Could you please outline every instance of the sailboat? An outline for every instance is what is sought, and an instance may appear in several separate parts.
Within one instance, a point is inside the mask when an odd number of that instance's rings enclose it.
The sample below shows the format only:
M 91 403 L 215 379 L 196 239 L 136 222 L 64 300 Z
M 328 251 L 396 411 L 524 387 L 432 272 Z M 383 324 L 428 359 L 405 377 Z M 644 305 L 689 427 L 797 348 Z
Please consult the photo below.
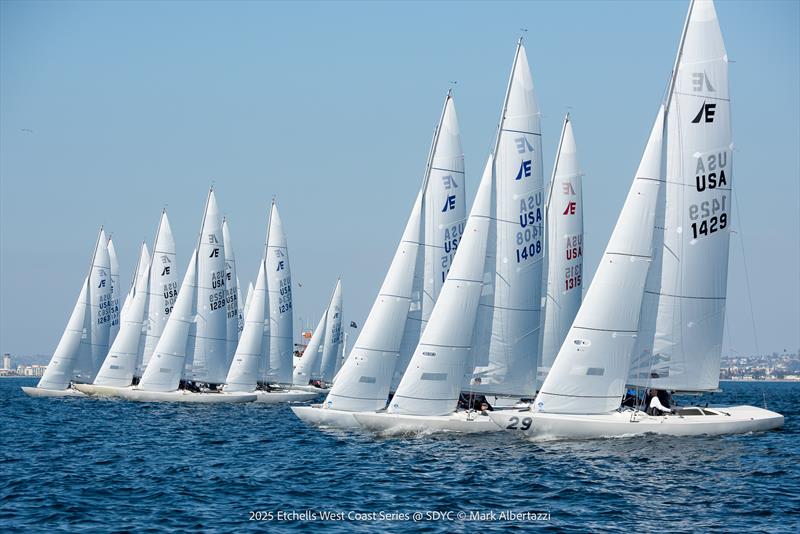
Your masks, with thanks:
M 493 150 L 485 168 L 457 255 L 426 328 L 394 396 L 385 411 L 354 414 L 356 419 L 366 430 L 404 432 L 433 431 L 485 432 L 500 430 L 483 412 L 457 409 L 462 390 L 508 399 L 517 399 L 534 396 L 539 352 L 544 244 L 544 203 L 539 112 L 525 49 L 520 38 L 517 45 Z
M 106 235 L 101 226 L 88 273 L 83 283 L 77 300 L 61 338 L 43 375 L 36 387 L 21 387 L 28 396 L 42 397 L 83 396 L 81 392 L 71 387 L 72 383 L 91 381 L 108 349 L 108 340 L 111 321 L 111 296 L 110 263 Z
M 718 387 L 726 292 L 731 200 L 732 150 L 727 57 L 712 0 L 691 1 L 666 97 L 652 131 L 639 168 L 604 255 L 582 305 L 533 406 L 528 411 L 490 415 L 499 426 L 538 438 L 586 438 L 653 433 L 673 435 L 728 434 L 774 429 L 783 425 L 783 415 L 753 406 L 679 408 L 666 415 L 650 415 L 635 408 L 620 408 L 626 382 L 636 386 L 678 389 L 691 392 L 709 391 Z
M 396 387 L 408 364 L 447 278 L 464 233 L 465 195 L 464 164 L 459 128 L 452 95 L 448 92 L 427 158 L 423 180 L 400 241 L 374 304 L 352 349 L 342 366 L 324 403 L 305 407 L 292 407 L 294 414 L 307 423 L 357 429 L 359 425 L 353 416 L 354 412 L 379 410 L 385 407 L 390 391 Z
M 292 304 L 291 281 L 287 242 L 279 212 L 274 199 L 270 211 L 264 255 L 260 261 L 255 285 L 248 290 L 244 327 L 225 381 L 223 395 L 234 397 L 251 395 L 260 403 L 296 402 L 314 399 L 318 393 L 297 390 L 290 387 L 292 366 Z
M 147 252 L 147 247 L 143 244 L 131 289 L 121 311 L 121 335 L 112 344 L 97 376 L 91 384 L 75 384 L 75 388 L 89 395 L 108 396 L 119 396 L 121 388 L 130 388 L 137 384 L 153 351 L 176 300 L 178 291 L 177 270 L 175 266 L 175 245 L 166 211 L 162 210 L 155 239 L 152 258 Z
M 336 373 L 336 366 L 342 343 L 342 303 L 341 280 L 339 279 L 329 302 L 300 360 L 296 365 L 293 372 L 293 383 L 295 388 L 319 392 L 328 391 L 327 384 L 331 383 Z M 313 382 L 318 382 L 321 387 L 314 386 Z
M 564 120 L 546 205 L 547 259 L 547 276 L 543 333 L 542 360 L 537 373 L 537 383 L 541 384 L 548 372 L 581 304 L 583 284 L 583 217 L 582 176 L 578 165 L 576 144 L 570 117 L 568 113 Z
M 216 387 L 225 381 L 227 357 L 227 319 L 225 254 L 221 220 L 213 187 L 208 195 L 197 248 L 193 252 L 176 301 L 139 384 L 133 388 L 120 390 L 120 397 L 136 401 L 164 401 L 202 403 L 255 401 L 255 395 L 224 396 Z
M 106 357 L 97 375 L 91 384 L 75 384 L 75 388 L 88 395 L 111 396 L 117 396 L 119 388 L 131 386 L 139 355 L 139 349 L 147 297 L 148 272 L 150 267 L 151 258 L 146 244 L 142 243 L 140 254 L 131 287 L 120 314 L 121 322 L 119 334 L 112 344 Z
M 110 272 L 111 294 L 110 306 L 111 322 L 109 332 L 109 346 L 112 345 L 120 329 L 120 286 L 119 263 L 113 240 L 111 235 L 109 235 L 107 244 L 110 263 Z

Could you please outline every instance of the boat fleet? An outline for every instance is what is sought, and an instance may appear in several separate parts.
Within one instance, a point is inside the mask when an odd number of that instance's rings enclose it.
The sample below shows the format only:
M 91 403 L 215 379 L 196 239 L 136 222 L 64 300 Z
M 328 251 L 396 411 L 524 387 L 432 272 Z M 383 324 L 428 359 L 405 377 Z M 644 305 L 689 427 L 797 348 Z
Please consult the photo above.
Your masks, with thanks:
M 183 278 L 179 279 L 175 245 L 166 211 L 161 214 L 151 253 L 143 242 L 129 292 L 120 308 L 119 266 L 113 242 L 101 228 L 89 267 L 63 335 L 38 386 L 22 389 L 30 396 L 118 397 L 126 400 L 201 403 L 292 403 L 293 414 L 312 426 L 387 432 L 516 432 L 528 437 L 580 439 L 653 433 L 680 435 L 739 433 L 782 427 L 784 416 L 759 407 L 679 407 L 657 415 L 640 402 L 640 391 L 699 393 L 718 390 L 725 307 L 732 196 L 732 141 L 727 56 L 712 0 L 691 1 L 671 77 L 624 204 L 593 279 L 584 295 L 582 178 L 571 116 L 565 116 L 550 180 L 543 178 L 541 117 L 523 39 L 517 43 L 494 141 L 468 212 L 464 161 L 453 95 L 448 91 L 433 137 L 422 182 L 377 296 L 356 340 L 347 353 L 342 322 L 342 285 L 338 280 L 300 359 L 293 356 L 292 284 L 287 239 L 275 200 L 270 207 L 264 249 L 256 278 L 242 298 L 228 223 L 220 215 L 214 190 L 209 191 L 197 240 Z M 634 403 L 622 407 L 623 397 L 633 392 Z

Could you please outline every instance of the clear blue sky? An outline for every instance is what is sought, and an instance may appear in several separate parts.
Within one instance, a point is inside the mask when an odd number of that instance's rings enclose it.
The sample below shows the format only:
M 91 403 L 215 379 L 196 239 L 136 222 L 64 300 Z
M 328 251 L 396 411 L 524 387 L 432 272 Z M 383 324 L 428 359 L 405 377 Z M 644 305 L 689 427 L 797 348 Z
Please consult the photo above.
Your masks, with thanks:
M 563 113 L 571 108 L 584 180 L 587 276 L 592 276 L 628 189 L 672 65 L 688 2 L 649 2 L 420 3 L 4 2 L 0 6 L 0 351 L 50 354 L 61 335 L 86 270 L 99 224 L 114 234 L 127 290 L 141 239 L 152 242 L 161 207 L 168 206 L 183 271 L 196 238 L 208 185 L 215 183 L 221 210 L 229 216 L 241 283 L 253 279 L 262 249 L 269 201 L 276 194 L 288 235 L 295 290 L 295 320 L 316 321 L 340 273 L 343 277 L 345 319 L 362 323 L 380 285 L 420 183 L 431 134 L 450 80 L 458 80 L 454 95 L 462 131 L 470 202 L 493 136 L 518 35 L 523 27 L 543 118 L 545 174 L 549 176 Z M 761 352 L 800 347 L 800 155 L 800 49 L 798 1 L 719 2 L 717 8 L 730 58 L 735 140 L 735 185 L 739 203 L 732 249 L 726 346 L 745 353 L 755 349 L 739 237 L 743 236 Z

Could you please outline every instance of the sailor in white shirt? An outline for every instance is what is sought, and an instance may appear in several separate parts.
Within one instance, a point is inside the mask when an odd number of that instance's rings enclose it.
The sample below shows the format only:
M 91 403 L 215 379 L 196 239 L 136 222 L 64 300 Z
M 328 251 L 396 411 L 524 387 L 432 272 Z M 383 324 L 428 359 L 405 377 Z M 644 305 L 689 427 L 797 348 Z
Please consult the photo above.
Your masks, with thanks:
M 663 406 L 657 395 L 658 391 L 655 390 L 651 392 L 652 397 L 650 401 L 649 408 L 650 408 L 649 412 L 653 415 L 663 415 L 669 413 L 673 413 L 673 410 L 667 407 Z

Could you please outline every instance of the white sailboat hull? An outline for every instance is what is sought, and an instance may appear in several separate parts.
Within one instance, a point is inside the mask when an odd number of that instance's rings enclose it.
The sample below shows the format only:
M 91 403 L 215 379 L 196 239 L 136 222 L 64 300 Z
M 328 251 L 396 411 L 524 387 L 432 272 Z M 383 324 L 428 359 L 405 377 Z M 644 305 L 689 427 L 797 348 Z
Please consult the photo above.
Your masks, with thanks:
M 297 390 L 300 388 L 294 388 L 290 390 L 278 391 L 264 391 L 258 390 L 253 392 L 256 396 L 255 402 L 266 404 L 273 404 L 295 402 L 303 402 L 315 399 L 319 394 L 319 393 Z
M 358 429 L 362 427 L 353 416 L 354 412 L 350 412 L 339 410 L 324 408 L 320 405 L 312 405 L 310 406 L 297 406 L 291 408 L 295 415 L 304 422 L 311 425 L 326 427 L 332 427 L 346 429 Z
M 488 416 L 473 412 L 460 411 L 444 416 L 429 416 L 407 415 L 382 412 L 360 412 L 353 415 L 362 428 L 372 431 L 393 434 L 433 433 L 438 432 L 477 433 L 494 432 L 502 430 Z
M 330 391 L 330 387 L 324 388 L 319 388 L 314 386 L 308 385 L 304 386 L 292 385 L 292 389 L 310 392 L 313 392 L 317 394 L 324 394 Z
M 127 386 L 123 387 L 117 386 L 110 386 L 91 384 L 75 384 L 74 388 L 87 395 L 98 397 L 118 397 L 122 396 L 120 392 L 122 390 L 132 390 L 134 386 Z
M 22 391 L 30 397 L 81 397 L 86 396 L 81 392 L 72 388 L 68 388 L 61 390 L 54 390 L 35 387 L 21 387 Z
M 528 410 L 497 411 L 490 414 L 490 418 L 501 428 L 539 439 L 589 439 L 593 438 L 631 436 L 649 433 L 680 436 L 735 434 L 769 430 L 781 427 L 785 417 L 772 411 L 750 406 L 737 406 L 721 408 L 682 408 L 681 413 L 662 416 L 649 416 L 642 412 L 626 411 L 594 415 L 577 415 L 542 413 L 535 413 Z
M 252 402 L 256 401 L 257 397 L 256 393 L 236 393 L 214 392 L 193 392 L 186 390 L 178 390 L 166 392 L 148 391 L 135 388 L 119 388 L 118 392 L 120 397 L 128 400 L 140 402 L 166 402 L 199 403 L 207 404 L 212 403 L 237 403 Z

